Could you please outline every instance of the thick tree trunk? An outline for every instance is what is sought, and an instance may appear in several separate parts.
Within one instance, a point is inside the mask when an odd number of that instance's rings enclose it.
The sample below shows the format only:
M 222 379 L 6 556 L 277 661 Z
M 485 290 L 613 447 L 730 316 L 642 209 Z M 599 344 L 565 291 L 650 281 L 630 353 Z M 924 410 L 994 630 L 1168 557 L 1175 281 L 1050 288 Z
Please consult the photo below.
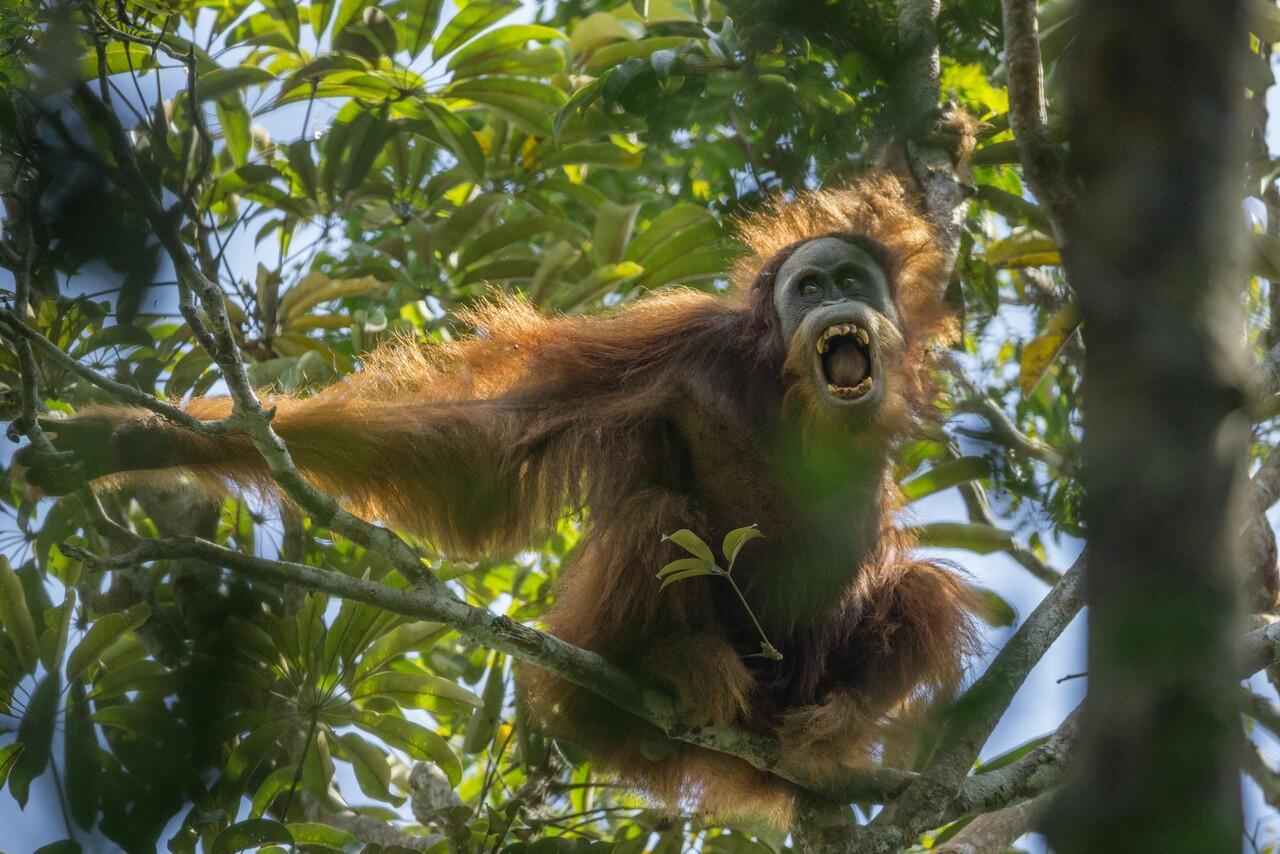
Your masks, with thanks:
M 1079 206 L 1066 228 L 1068 269 L 1083 311 L 1087 338 L 1084 453 L 1090 559 L 1086 598 L 1090 610 L 1089 685 L 1080 750 L 1067 792 L 1049 811 L 1050 836 L 1059 854 L 1118 851 L 1233 852 L 1240 848 L 1239 724 L 1233 710 L 1237 668 L 1233 665 L 1234 605 L 1248 425 L 1242 409 L 1243 368 L 1238 277 L 1232 263 L 1241 221 L 1244 86 L 1239 66 L 1248 46 L 1244 0 L 1083 0 L 1069 86 L 1073 172 L 1079 180 Z

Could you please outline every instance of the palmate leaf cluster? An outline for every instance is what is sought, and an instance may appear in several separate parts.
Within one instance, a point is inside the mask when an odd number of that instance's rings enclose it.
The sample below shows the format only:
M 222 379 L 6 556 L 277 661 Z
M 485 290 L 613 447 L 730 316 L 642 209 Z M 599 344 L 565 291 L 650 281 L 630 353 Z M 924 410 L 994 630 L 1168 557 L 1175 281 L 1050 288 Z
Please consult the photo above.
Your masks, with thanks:
M 75 87 L 108 94 L 150 186 L 179 222 L 185 247 L 228 294 L 235 334 L 257 386 L 306 394 L 358 369 L 365 353 L 395 335 L 442 341 L 460 332 L 451 313 L 494 289 L 519 292 L 543 308 L 572 313 L 596 312 L 672 284 L 716 291 L 740 251 L 731 225 L 773 193 L 834 180 L 868 165 L 877 147 L 916 127 L 893 89 L 901 60 L 891 4 L 684 2 L 362 0 L 298 3 L 285 0 L 6 3 L 0 11 L 0 171 L 8 235 L 30 235 L 31 325 L 79 362 L 140 390 L 172 399 L 218 390 L 219 374 L 176 309 L 171 268 L 118 172 L 103 131 L 76 109 Z M 79 496 L 37 501 L 8 467 L 0 469 L 0 623 L 0 783 L 17 803 L 64 798 L 68 838 L 105 838 L 125 850 L 360 850 L 350 812 L 395 826 L 441 850 L 767 851 L 786 847 L 782 838 L 661 813 L 608 784 L 572 744 L 548 742 L 530 729 L 513 700 L 513 662 L 440 626 L 245 578 L 195 560 L 161 561 L 104 576 L 65 556 L 63 544 L 111 553 Z M 986 121 L 953 293 L 965 333 L 954 354 L 964 382 L 940 376 L 953 419 L 903 449 L 896 472 L 908 503 L 960 488 L 967 513 L 920 526 L 927 544 L 979 553 L 1019 551 L 1023 560 L 1043 561 L 1042 538 L 1079 530 L 1075 479 L 1080 339 L 1053 245 L 1015 170 L 998 49 L 999 5 L 991 0 L 944 4 L 942 93 Z M 108 515 L 144 536 L 192 534 L 238 550 L 404 587 L 386 561 L 298 515 L 247 496 L 213 496 L 184 485 L 102 492 Z M 420 543 L 435 573 L 471 601 L 521 621 L 537 621 L 584 520 L 573 513 L 528 552 L 467 563 Z M 40 357 L 39 406 L 65 414 L 109 398 L 53 360 Z M 1056 0 L 1042 9 L 1051 92 L 1057 60 L 1069 46 L 1070 11 Z M 975 403 L 983 399 L 1054 456 L 1020 454 Z M 22 382 L 15 352 L 0 347 L 4 417 L 17 416 Z M 38 200 L 29 212 L 10 202 L 16 189 Z

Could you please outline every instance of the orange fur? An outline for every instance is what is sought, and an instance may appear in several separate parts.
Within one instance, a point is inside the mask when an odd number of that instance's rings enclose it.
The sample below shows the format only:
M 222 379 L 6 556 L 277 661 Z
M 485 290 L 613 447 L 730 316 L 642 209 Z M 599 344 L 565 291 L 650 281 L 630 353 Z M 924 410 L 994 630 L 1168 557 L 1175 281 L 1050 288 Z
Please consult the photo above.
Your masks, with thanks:
M 372 354 L 361 372 L 310 398 L 275 396 L 276 426 L 303 474 L 355 511 L 425 536 L 447 551 L 471 555 L 519 548 L 570 508 L 590 507 L 589 525 L 546 617 L 547 629 L 571 643 L 594 650 L 675 691 L 689 724 L 731 723 L 774 736 L 819 774 L 868 758 L 897 708 L 957 682 L 963 654 L 972 647 L 973 594 L 955 574 L 911 555 L 911 544 L 895 524 L 887 460 L 893 446 L 930 407 L 929 347 L 949 326 L 942 299 L 945 264 L 897 179 L 882 174 L 773 205 L 742 229 L 755 254 L 735 269 L 736 290 L 727 298 L 674 288 L 601 318 L 549 317 L 517 297 L 494 297 L 459 316 L 476 334 L 459 342 L 421 346 L 404 342 Z M 901 331 L 885 326 L 888 395 L 876 422 L 857 432 L 825 419 L 812 385 L 788 359 L 772 304 L 772 270 L 796 242 L 824 234 L 859 234 L 879 244 L 903 322 Z M 713 815 L 751 814 L 785 825 L 792 800 L 788 786 L 734 758 L 675 742 L 594 694 L 532 667 L 520 674 L 521 695 L 535 719 L 553 735 L 585 744 L 598 762 L 662 803 L 699 808 Z M 116 422 L 125 469 L 185 468 L 203 477 L 271 489 L 263 462 L 244 438 L 195 436 L 134 409 L 98 409 Z M 784 659 L 778 663 L 750 657 L 760 638 L 722 579 L 694 577 L 660 592 L 656 570 L 681 554 L 660 536 L 687 526 L 715 544 L 730 528 L 758 522 L 766 536 L 745 548 L 734 573 Z M 201 419 L 229 412 L 226 400 L 195 400 L 185 407 Z

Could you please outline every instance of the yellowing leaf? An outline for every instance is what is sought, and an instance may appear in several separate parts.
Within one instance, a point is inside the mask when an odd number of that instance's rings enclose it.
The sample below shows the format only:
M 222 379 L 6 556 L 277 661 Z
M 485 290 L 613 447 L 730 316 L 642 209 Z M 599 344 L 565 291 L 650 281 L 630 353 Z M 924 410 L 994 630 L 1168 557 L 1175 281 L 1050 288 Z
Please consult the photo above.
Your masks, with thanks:
M 1043 333 L 1025 345 L 1020 365 L 1018 383 L 1024 396 L 1031 394 L 1066 342 L 1075 331 L 1081 320 L 1079 309 L 1072 303 L 1063 308 L 1049 320 Z
M 1060 255 L 1056 244 L 1051 238 L 1034 229 L 1025 227 L 1015 228 L 1008 237 L 993 242 L 986 248 L 985 259 L 989 265 L 1001 267 L 1019 267 L 1057 265 L 1061 263 Z

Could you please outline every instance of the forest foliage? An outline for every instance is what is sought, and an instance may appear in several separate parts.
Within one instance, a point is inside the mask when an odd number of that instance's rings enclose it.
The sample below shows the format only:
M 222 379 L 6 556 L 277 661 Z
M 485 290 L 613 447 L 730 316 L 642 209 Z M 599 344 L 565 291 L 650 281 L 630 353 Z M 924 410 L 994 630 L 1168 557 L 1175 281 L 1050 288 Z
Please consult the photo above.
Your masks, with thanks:
M 567 314 L 600 312 L 671 284 L 720 291 L 740 247 L 732 223 L 776 193 L 834 181 L 870 165 L 880 148 L 929 122 L 894 95 L 902 59 L 892 3 L 753 3 L 665 0 L 629 3 L 406 0 L 94 0 L 4 5 L 0 12 L 0 160 L 9 234 L 21 233 L 29 252 L 1 260 L 31 283 L 28 324 L 77 362 L 130 387 L 173 400 L 219 390 L 220 372 L 178 310 L 172 264 L 119 173 L 108 130 L 82 107 L 86 97 L 106 102 L 123 127 L 146 184 L 164 201 L 184 247 L 224 293 L 255 386 L 305 394 L 359 369 L 364 353 L 397 336 L 443 341 L 459 334 L 452 312 L 498 288 Z M 350 810 L 448 850 L 756 851 L 782 849 L 784 839 L 665 815 L 607 784 L 575 750 L 530 733 L 512 699 L 512 661 L 440 624 L 409 620 L 370 605 L 240 577 L 190 558 L 97 573 L 64 551 L 111 552 L 80 495 L 40 501 L 4 467 L 0 480 L 0 780 L 7 796 L 27 806 L 37 779 L 50 778 L 65 808 L 69 837 L 104 837 L 124 849 L 229 852 L 272 846 L 359 851 Z M 1008 124 L 998 2 L 966 0 L 943 4 L 941 93 L 983 121 L 952 296 L 965 330 L 945 383 L 946 424 L 903 448 L 895 471 L 908 501 L 959 488 L 968 515 L 922 525 L 925 544 L 981 554 L 1003 552 L 1050 584 L 1046 539 L 1079 534 L 1079 316 L 1062 281 L 1052 229 L 1024 189 Z M 403 587 L 409 582 L 386 560 L 296 513 L 279 513 L 250 497 L 143 491 L 101 494 L 106 515 L 142 535 L 193 534 L 235 550 Z M 535 624 L 583 520 L 570 514 L 538 548 L 466 564 L 419 542 L 431 571 L 471 603 Z M 40 408 L 67 414 L 111 397 L 57 360 L 38 352 Z M 1051 105 L 1074 20 L 1067 0 L 1041 4 L 1041 38 Z M 15 349 L 0 347 L 3 417 L 17 418 L 23 381 Z M 1256 233 L 1253 274 L 1280 276 L 1280 238 Z M 1264 54 L 1280 29 L 1274 16 L 1252 49 L 1253 67 L 1271 83 Z M 1254 319 L 1266 313 L 1262 279 L 1253 279 L 1247 296 Z M 15 188 L 15 173 L 35 167 L 39 186 Z M 992 610 L 1010 623 L 1013 611 L 991 590 Z M 996 771 L 1040 742 L 981 768 Z M 929 755 L 925 734 L 913 763 Z

